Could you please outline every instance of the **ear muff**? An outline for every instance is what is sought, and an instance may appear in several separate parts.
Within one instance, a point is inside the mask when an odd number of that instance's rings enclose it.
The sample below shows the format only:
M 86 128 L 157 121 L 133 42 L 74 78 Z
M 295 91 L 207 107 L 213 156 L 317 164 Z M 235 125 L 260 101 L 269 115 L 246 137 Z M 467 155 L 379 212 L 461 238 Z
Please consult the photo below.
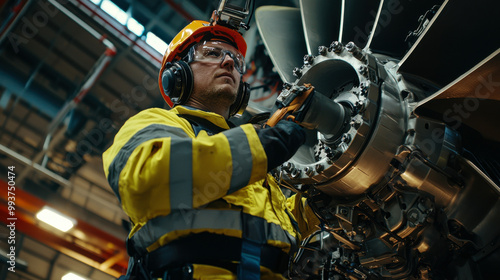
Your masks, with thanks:
M 247 107 L 250 95 L 250 86 L 248 83 L 244 82 L 240 82 L 240 83 L 237 96 L 235 101 L 231 106 L 229 112 L 229 116 L 240 115 L 242 115 L 246 108 Z
M 171 100 L 175 104 L 182 104 L 186 102 L 191 94 L 192 90 L 193 82 L 193 76 L 192 71 L 189 65 L 184 61 L 176 61 L 172 63 L 169 62 L 165 65 L 166 67 L 162 74 L 162 81 L 163 91 Z

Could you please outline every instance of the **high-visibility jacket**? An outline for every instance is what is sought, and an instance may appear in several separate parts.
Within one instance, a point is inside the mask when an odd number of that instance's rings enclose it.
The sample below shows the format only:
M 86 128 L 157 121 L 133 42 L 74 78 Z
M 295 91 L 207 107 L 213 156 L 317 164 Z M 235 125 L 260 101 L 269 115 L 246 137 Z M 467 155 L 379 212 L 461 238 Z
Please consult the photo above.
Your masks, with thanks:
M 267 157 L 254 126 L 246 124 L 230 129 L 225 119 L 221 116 L 214 113 L 177 106 L 170 110 L 155 108 L 143 111 L 127 120 L 115 137 L 113 145 L 103 154 L 104 171 L 110 185 L 121 203 L 123 209 L 133 224 L 129 237 L 138 253 L 144 254 L 188 235 L 205 232 L 240 238 L 245 237 L 245 231 L 261 231 L 265 244 L 278 248 L 288 254 L 300 239 L 300 232 L 306 235 L 314 231 L 318 220 L 307 207 L 304 200 L 293 196 L 287 201 L 273 177 L 267 174 Z M 195 132 L 192 124 L 182 115 L 188 115 L 202 118 L 221 128 L 222 132 L 211 135 L 204 130 Z M 249 229 L 245 222 L 253 226 Z

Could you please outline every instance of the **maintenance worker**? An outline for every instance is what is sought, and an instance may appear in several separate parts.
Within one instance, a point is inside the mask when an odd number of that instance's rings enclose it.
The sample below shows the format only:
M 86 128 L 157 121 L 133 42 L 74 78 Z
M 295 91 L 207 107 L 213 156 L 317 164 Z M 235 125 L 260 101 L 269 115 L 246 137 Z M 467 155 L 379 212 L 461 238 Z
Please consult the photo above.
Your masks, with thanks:
M 212 25 L 204 21 L 192 21 L 172 40 L 164 56 L 159 76 L 160 89 L 165 100 L 176 105 L 170 110 L 155 108 L 145 110 L 127 120 L 115 137 L 113 145 L 103 154 L 104 169 L 109 183 L 119 199 L 124 210 L 131 220 L 132 228 L 127 241 L 127 249 L 131 257 L 128 274 L 147 279 L 151 276 L 163 279 L 283 279 L 290 258 L 299 244 L 301 234 L 305 236 L 315 230 L 319 222 L 303 199 L 293 196 L 287 200 L 275 180 L 268 172 L 289 159 L 305 141 L 305 129 L 293 122 L 281 119 L 275 127 L 256 128 L 251 123 L 232 128 L 227 118 L 245 109 L 249 93 L 248 85 L 241 81 L 245 68 L 246 43 L 239 32 L 220 25 Z

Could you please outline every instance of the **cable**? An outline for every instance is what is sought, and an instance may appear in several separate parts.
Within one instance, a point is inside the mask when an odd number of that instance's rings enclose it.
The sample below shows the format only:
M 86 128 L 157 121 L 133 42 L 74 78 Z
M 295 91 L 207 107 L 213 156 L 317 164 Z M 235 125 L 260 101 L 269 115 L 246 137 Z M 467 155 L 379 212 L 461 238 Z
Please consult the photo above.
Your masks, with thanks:
M 252 2 L 252 9 L 251 7 L 249 18 L 246 25 L 249 29 L 250 27 L 250 22 L 252 18 L 255 8 L 255 0 L 251 1 L 253 0 L 249 0 Z

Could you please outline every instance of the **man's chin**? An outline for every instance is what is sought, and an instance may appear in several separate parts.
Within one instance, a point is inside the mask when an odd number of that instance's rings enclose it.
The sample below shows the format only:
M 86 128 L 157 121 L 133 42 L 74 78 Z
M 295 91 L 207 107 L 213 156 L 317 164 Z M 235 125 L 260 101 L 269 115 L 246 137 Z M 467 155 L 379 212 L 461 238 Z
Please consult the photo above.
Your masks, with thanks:
M 218 94 L 217 95 L 222 97 L 223 96 L 229 98 L 236 99 L 237 93 L 237 88 L 235 89 L 233 85 L 230 85 L 226 84 L 220 86 L 217 91 Z

